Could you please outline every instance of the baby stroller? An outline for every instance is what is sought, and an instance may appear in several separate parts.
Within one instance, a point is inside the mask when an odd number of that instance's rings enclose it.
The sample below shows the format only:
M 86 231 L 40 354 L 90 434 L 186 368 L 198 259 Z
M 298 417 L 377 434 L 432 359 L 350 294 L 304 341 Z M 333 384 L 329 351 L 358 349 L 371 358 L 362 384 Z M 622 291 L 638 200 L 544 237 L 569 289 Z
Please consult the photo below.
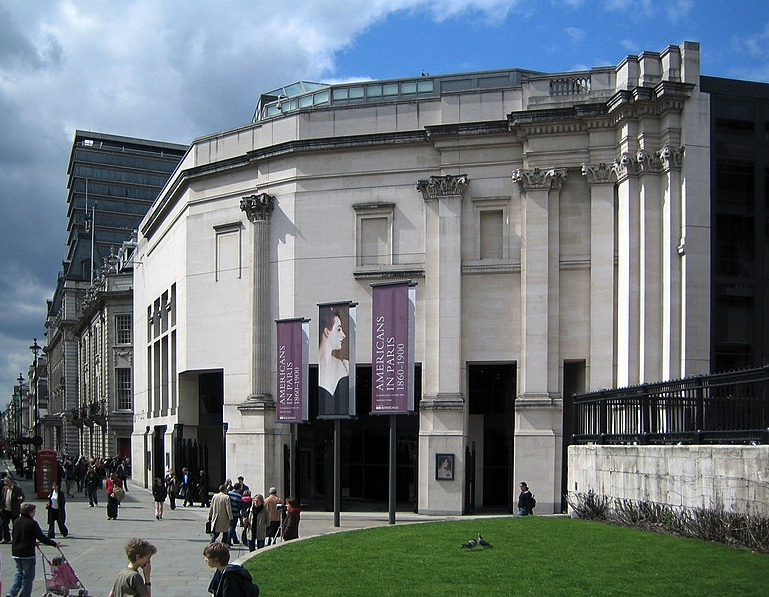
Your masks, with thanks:
M 37 548 L 40 552 L 42 559 L 46 590 L 45 597 L 53 597 L 53 595 L 64 596 L 77 595 L 77 597 L 87 597 L 89 594 L 63 553 L 57 546 L 59 556 L 49 559 L 38 544 Z

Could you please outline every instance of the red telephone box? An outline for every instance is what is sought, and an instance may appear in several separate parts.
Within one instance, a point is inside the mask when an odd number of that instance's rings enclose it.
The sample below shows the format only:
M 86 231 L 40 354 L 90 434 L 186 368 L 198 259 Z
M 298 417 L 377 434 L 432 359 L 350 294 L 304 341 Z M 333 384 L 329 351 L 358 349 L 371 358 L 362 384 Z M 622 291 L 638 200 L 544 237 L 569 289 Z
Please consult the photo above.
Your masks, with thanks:
M 42 499 L 47 497 L 51 489 L 52 483 L 57 480 L 58 472 L 58 464 L 55 450 L 37 450 L 36 471 L 35 485 L 37 493 L 37 498 Z

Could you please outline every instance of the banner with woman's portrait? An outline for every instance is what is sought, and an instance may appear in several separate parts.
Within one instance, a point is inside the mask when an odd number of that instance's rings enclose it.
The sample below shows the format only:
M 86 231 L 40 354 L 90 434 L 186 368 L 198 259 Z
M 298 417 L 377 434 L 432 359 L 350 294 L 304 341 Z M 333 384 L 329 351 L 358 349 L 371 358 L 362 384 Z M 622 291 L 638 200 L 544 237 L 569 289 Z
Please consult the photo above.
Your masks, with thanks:
M 414 350 L 415 284 L 411 282 L 373 285 L 372 316 L 372 393 L 371 414 L 406 414 L 414 411 Z
M 300 318 L 299 319 L 277 320 L 277 384 L 276 407 L 276 421 L 283 423 L 300 423 L 309 421 L 308 384 L 309 358 L 309 320 Z
M 319 333 L 318 348 L 318 418 L 334 419 L 339 418 L 347 418 L 355 416 L 355 345 L 356 303 L 344 302 L 319 305 L 318 329 Z

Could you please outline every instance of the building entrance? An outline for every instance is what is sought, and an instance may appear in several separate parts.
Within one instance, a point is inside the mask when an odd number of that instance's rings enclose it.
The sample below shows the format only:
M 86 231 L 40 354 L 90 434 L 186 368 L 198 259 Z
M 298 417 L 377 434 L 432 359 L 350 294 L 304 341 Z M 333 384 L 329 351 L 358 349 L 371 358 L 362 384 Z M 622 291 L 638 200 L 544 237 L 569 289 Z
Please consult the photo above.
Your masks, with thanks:
M 371 415 L 371 366 L 357 366 L 356 371 L 356 418 L 341 421 L 341 477 L 343 510 L 361 510 L 386 511 L 388 496 L 388 461 L 390 416 Z M 333 510 L 333 448 L 334 420 L 317 419 L 317 395 L 318 373 L 317 367 L 311 367 L 309 374 L 310 423 L 298 426 L 298 471 L 296 492 L 305 507 L 310 510 Z M 416 506 L 417 489 L 416 470 L 418 439 L 418 415 L 396 415 L 396 500 L 400 508 L 411 508 Z M 417 365 L 415 373 L 415 406 L 421 396 L 421 365 Z
M 512 475 L 514 426 L 514 407 L 516 392 L 516 364 L 474 365 L 468 364 L 468 392 L 470 419 L 469 426 L 469 443 L 475 447 L 475 504 L 488 508 L 512 510 L 514 496 Z

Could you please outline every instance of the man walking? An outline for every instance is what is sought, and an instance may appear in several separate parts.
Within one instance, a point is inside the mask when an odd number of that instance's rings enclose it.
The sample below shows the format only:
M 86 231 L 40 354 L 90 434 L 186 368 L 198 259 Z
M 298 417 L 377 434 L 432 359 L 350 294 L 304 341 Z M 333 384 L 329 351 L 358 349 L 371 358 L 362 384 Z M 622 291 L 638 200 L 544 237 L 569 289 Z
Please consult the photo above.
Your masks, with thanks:
M 269 524 L 267 530 L 267 545 L 274 543 L 276 539 L 276 535 L 281 525 L 281 514 L 278 509 L 278 505 L 282 502 L 275 487 L 271 487 L 269 490 L 269 494 L 265 501 L 265 507 L 269 514 Z
M 4 480 L 2 490 L 0 493 L 0 522 L 2 533 L 2 543 L 6 544 L 11 543 L 11 537 L 10 524 L 20 516 L 20 511 L 21 505 L 25 498 L 23 491 L 10 476 L 6 476 Z
M 59 543 L 45 535 L 34 518 L 36 511 L 36 504 L 26 502 L 20 506 L 20 516 L 13 522 L 12 539 L 12 553 L 16 566 L 16 571 L 13 584 L 7 594 L 22 597 L 31 597 L 33 584 L 35 576 L 36 559 L 35 548 L 37 542 L 52 546 L 59 547 Z

